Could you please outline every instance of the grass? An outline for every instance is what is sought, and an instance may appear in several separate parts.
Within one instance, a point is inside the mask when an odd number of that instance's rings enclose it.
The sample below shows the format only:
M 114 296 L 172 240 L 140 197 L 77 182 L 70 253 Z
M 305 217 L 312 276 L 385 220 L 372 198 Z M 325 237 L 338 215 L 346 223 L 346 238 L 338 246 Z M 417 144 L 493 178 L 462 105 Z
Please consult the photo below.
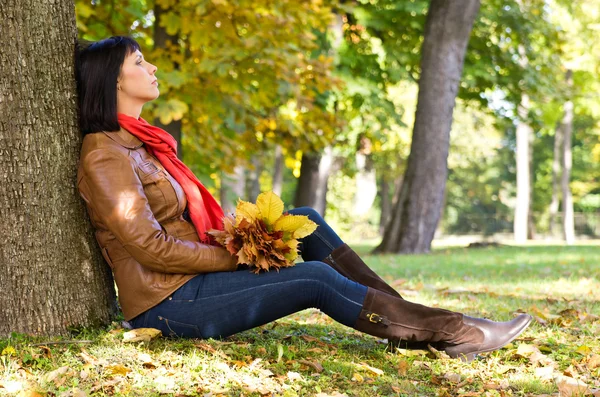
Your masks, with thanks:
M 409 300 L 500 320 L 510 319 L 516 311 L 530 312 L 537 319 L 515 343 L 471 363 L 448 359 L 439 353 L 396 349 L 379 340 L 338 324 L 316 310 L 308 310 L 225 340 L 179 340 L 160 338 L 148 342 L 124 343 L 122 327 L 117 323 L 104 330 L 78 330 L 69 338 L 38 338 L 18 334 L 0 341 L 0 395 L 41 396 L 130 395 L 157 396 L 161 395 L 188 396 L 342 395 L 353 396 L 559 396 L 575 396 L 596 392 L 600 387 L 600 319 L 600 246 L 589 245 L 572 247 L 548 246 L 505 247 L 476 249 L 442 248 L 423 256 L 367 255 L 372 245 L 354 245 L 355 249 L 365 255 L 365 260 Z

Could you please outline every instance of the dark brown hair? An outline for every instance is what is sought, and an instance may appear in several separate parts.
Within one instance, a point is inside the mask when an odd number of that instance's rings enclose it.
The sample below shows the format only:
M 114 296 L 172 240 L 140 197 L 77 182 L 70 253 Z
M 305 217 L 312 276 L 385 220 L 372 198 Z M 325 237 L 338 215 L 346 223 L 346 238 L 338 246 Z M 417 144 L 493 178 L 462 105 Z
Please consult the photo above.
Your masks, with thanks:
M 133 38 L 122 36 L 114 36 L 103 40 L 95 42 L 79 41 L 76 47 L 76 76 L 79 101 L 79 109 L 80 127 L 83 134 L 105 131 L 118 131 L 120 127 L 117 116 L 117 80 L 126 57 L 140 48 L 138 43 Z

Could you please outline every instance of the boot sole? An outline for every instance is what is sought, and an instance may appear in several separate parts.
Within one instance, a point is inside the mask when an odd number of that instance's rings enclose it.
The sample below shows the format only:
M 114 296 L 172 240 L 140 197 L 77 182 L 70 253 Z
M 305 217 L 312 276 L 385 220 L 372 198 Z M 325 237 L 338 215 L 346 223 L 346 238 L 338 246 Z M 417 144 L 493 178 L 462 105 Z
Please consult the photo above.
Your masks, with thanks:
M 529 319 L 514 336 L 504 343 L 490 348 L 479 350 L 473 352 L 467 353 L 462 353 L 452 358 L 458 358 L 464 362 L 470 362 L 475 359 L 478 354 L 488 352 L 494 351 L 499 349 L 511 342 L 519 336 L 529 325 L 533 319 L 533 317 L 529 315 Z

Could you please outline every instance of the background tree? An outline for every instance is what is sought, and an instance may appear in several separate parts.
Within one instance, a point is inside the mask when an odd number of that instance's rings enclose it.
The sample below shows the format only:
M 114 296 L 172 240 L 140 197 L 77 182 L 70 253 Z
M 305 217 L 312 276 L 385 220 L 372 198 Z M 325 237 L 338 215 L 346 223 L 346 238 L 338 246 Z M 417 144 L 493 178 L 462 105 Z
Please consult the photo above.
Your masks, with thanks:
M 402 190 L 395 208 L 392 220 L 386 229 L 383 240 L 376 250 L 380 252 L 429 252 L 441 212 L 447 175 L 447 161 L 452 114 L 462 72 L 465 52 L 473 23 L 478 12 L 480 3 L 476 0 L 458 3 L 432 0 L 428 13 L 422 49 L 421 72 L 419 83 L 419 96 L 410 155 L 402 186 Z
M 0 114 L 12 116 L 0 118 L 0 166 L 3 171 L 0 177 L 0 267 L 0 287 L 3 292 L 0 298 L 0 335 L 18 332 L 37 334 L 66 333 L 70 327 L 89 326 L 107 322 L 116 312 L 115 295 L 110 271 L 101 258 L 81 200 L 77 192 L 75 175 L 81 140 L 77 119 L 73 57 L 76 34 L 73 1 L 67 0 L 41 3 L 27 0 L 8 0 L 0 3 L 3 20 L 0 24 L 0 74 Z

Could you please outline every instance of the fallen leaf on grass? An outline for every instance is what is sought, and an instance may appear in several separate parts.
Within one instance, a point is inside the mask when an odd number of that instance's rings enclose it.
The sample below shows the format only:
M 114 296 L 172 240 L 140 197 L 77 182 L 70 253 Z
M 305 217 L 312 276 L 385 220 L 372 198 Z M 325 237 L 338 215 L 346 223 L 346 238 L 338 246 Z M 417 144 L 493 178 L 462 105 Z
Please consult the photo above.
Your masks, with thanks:
M 586 365 L 587 368 L 591 370 L 596 368 L 600 367 L 600 355 L 596 354 L 592 354 L 587 360 Z
M 302 375 L 296 372 L 290 371 L 287 374 L 287 378 L 291 381 L 302 381 L 303 379 Z
M 57 369 L 46 374 L 45 373 L 44 380 L 47 382 L 56 382 L 62 376 L 68 372 L 69 368 L 68 366 L 64 366 Z
M 138 342 L 143 341 L 148 342 L 159 337 L 161 335 L 161 331 L 157 329 L 151 328 L 139 328 L 123 333 L 123 342 L 128 343 Z
M 112 365 L 108 367 L 107 366 L 107 371 L 108 375 L 115 376 L 119 375 L 124 376 L 126 376 L 132 370 L 122 365 L 116 364 L 117 365 Z
M 534 373 L 537 378 L 544 379 L 553 379 L 554 369 L 553 367 L 537 367 L 539 368 L 535 368 Z
M 322 365 L 317 361 L 302 360 L 298 360 L 299 363 L 303 364 L 312 368 L 318 373 L 321 373 L 324 369 Z
M 360 363 L 358 366 L 358 368 L 364 369 L 378 376 L 383 375 L 384 373 L 384 371 L 378 368 L 370 366 L 365 363 Z
M 570 377 L 564 376 L 558 376 L 556 379 L 556 383 L 561 397 L 577 397 L 586 395 L 591 393 L 591 392 L 587 384 L 579 380 Z
M 33 390 L 25 390 L 27 391 L 22 391 L 17 394 L 16 397 L 43 397 L 43 395 Z
M 219 356 L 227 360 L 229 360 L 229 358 L 226 354 L 219 350 L 217 350 L 208 344 L 206 343 L 196 343 L 198 344 L 194 344 L 194 346 L 200 349 L 205 351 Z M 265 352 L 266 354 L 266 349 Z
M 396 347 L 396 352 L 404 356 L 410 357 L 417 356 L 425 356 L 429 354 L 429 351 L 423 350 L 416 350 L 404 349 Z
M 360 374 L 358 373 L 354 373 L 351 380 L 356 382 L 360 383 L 364 381 L 364 377 Z
M 406 376 L 407 373 L 410 366 L 409 362 L 407 360 L 403 360 L 399 362 L 398 367 L 398 375 L 402 376 Z
M 445 379 L 451 383 L 455 383 L 458 384 L 461 380 L 461 376 L 460 374 L 452 373 L 446 373 L 444 376 Z

